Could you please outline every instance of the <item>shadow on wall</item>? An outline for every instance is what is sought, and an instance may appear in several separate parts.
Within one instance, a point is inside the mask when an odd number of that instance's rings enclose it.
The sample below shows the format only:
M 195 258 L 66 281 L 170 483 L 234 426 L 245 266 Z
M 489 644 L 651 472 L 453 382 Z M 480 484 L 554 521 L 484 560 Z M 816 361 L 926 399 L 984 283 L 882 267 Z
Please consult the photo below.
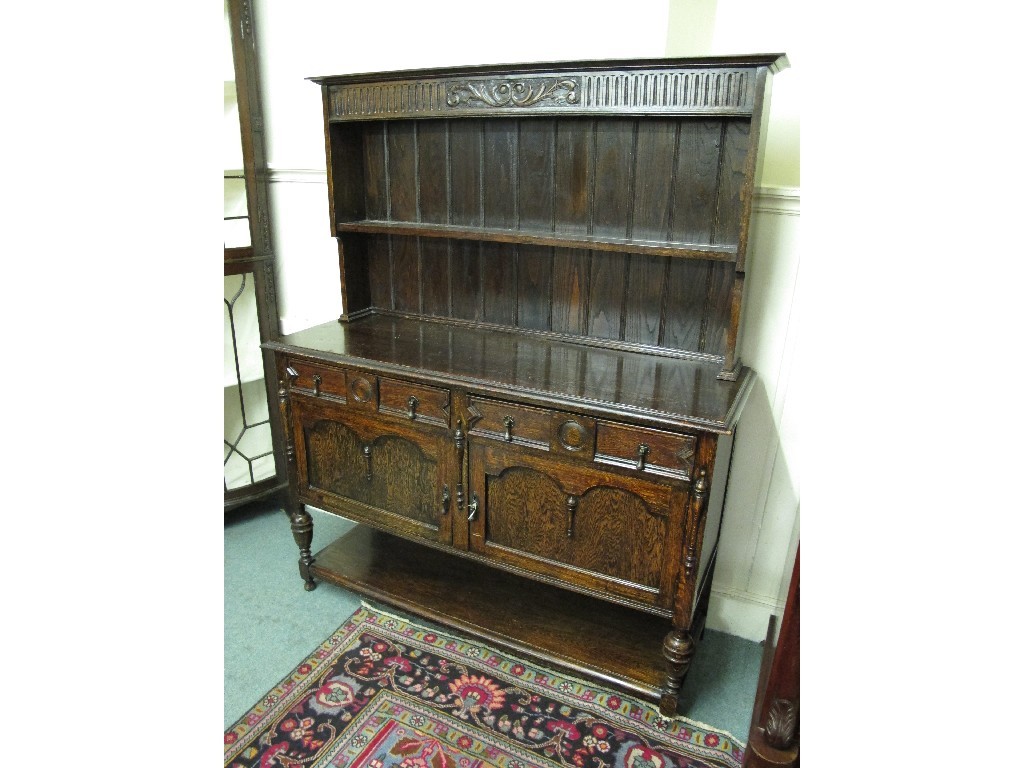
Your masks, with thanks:
M 795 323 L 799 259 L 798 246 L 799 211 L 797 191 L 772 191 L 761 195 L 755 206 L 752 229 L 742 360 L 758 373 L 738 426 L 718 559 L 709 611 L 708 626 L 752 640 L 763 640 L 769 615 L 778 612 L 795 540 L 799 539 L 798 522 L 799 499 L 794 400 L 788 384 L 795 355 L 797 328 Z

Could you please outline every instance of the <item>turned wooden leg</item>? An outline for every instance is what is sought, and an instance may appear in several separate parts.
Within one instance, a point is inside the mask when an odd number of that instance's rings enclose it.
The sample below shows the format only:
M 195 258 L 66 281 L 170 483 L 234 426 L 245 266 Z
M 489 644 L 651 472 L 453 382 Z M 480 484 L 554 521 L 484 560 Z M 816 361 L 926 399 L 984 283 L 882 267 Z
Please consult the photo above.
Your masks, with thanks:
M 676 715 L 680 689 L 684 678 L 688 670 L 696 648 L 696 644 L 688 631 L 673 628 L 666 637 L 663 644 L 663 654 L 666 660 L 666 678 L 660 701 L 660 713 L 666 717 L 672 717 Z
M 308 591 L 315 589 L 316 584 L 312 576 L 310 568 L 314 560 L 311 554 L 311 549 L 313 529 L 313 522 L 312 518 L 301 503 L 293 502 L 289 513 L 291 521 L 291 527 L 294 539 L 299 548 L 300 554 L 298 563 L 300 575 L 305 581 L 304 587 Z

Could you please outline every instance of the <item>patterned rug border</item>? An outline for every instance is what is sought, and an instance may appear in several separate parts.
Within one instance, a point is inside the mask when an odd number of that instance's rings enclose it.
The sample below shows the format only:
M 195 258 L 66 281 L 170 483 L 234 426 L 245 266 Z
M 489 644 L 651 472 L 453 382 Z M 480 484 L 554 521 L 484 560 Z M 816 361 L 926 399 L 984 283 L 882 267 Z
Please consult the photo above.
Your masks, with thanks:
M 440 652 L 467 665 L 480 667 L 505 681 L 536 693 L 570 701 L 579 708 L 597 710 L 602 717 L 626 729 L 640 730 L 650 737 L 673 743 L 702 756 L 738 768 L 746 744 L 727 731 L 678 715 L 672 718 L 663 717 L 657 707 L 638 698 L 579 678 L 553 671 L 532 661 L 522 660 L 469 638 L 428 627 L 362 600 L 361 607 L 351 614 L 327 639 L 311 650 L 295 668 L 272 688 L 225 732 L 226 757 L 241 750 L 250 741 L 246 737 L 258 733 L 260 724 L 290 707 L 295 697 L 304 695 L 303 681 L 344 649 L 344 640 L 368 625 L 383 634 L 392 635 L 395 640 L 425 651 Z
M 602 688 L 599 684 L 545 668 L 540 664 L 530 661 L 531 665 L 542 671 L 550 677 L 576 684 L 610 696 L 618 695 L 623 700 L 648 710 L 653 716 L 649 721 L 658 720 L 683 723 L 690 727 L 711 732 L 726 737 L 742 749 L 746 749 L 746 743 L 737 738 L 730 732 L 720 728 L 694 720 L 678 714 L 671 718 L 664 717 L 658 708 L 634 696 L 607 688 Z M 363 600 L 360 605 L 367 610 L 397 621 L 425 632 L 434 631 L 407 618 L 380 608 Z M 480 649 L 499 657 L 508 657 L 505 653 L 482 644 Z M 453 635 L 448 639 L 459 639 L 467 643 L 475 643 L 474 639 L 467 637 L 458 638 Z M 537 687 L 535 691 L 550 694 L 550 689 Z M 631 724 L 637 721 L 630 719 L 622 722 Z M 514 678 L 519 685 L 524 682 L 518 678 Z M 427 646 L 436 651 L 438 646 Z M 479 659 L 473 659 L 474 662 L 479 663 Z

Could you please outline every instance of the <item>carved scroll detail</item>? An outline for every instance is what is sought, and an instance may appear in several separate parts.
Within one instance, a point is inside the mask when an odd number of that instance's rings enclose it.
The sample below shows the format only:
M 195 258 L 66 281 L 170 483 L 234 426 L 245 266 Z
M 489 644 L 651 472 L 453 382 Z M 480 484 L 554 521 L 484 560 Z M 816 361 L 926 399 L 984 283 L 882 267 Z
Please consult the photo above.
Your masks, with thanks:
M 579 105 L 579 80 L 575 78 L 550 79 L 546 78 L 533 78 L 531 79 L 491 81 L 473 81 L 448 84 L 446 102 L 451 107 L 484 105 L 497 108 L 508 107 L 530 107 L 544 101 L 559 105 Z
M 797 712 L 794 703 L 786 699 L 775 699 L 769 708 L 765 728 L 765 739 L 769 745 L 778 749 L 787 749 L 792 745 L 796 731 L 797 721 Z

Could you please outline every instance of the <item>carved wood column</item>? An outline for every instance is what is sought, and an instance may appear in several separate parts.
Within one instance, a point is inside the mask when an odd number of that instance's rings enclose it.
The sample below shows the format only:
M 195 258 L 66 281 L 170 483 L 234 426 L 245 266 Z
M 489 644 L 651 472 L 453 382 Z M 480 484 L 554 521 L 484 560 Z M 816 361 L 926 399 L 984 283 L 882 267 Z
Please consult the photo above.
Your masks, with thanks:
M 287 496 L 285 507 L 290 519 L 293 537 L 299 549 L 299 572 L 304 581 L 304 588 L 308 591 L 315 589 L 316 583 L 312 577 L 311 568 L 314 561 L 311 551 L 313 528 L 313 520 L 297 496 L 297 474 L 296 455 L 291 422 L 289 389 L 292 381 L 297 375 L 291 367 L 284 368 L 283 362 L 279 380 L 278 398 L 280 418 L 284 428 L 284 452 L 286 459 L 285 468 L 288 478 Z

